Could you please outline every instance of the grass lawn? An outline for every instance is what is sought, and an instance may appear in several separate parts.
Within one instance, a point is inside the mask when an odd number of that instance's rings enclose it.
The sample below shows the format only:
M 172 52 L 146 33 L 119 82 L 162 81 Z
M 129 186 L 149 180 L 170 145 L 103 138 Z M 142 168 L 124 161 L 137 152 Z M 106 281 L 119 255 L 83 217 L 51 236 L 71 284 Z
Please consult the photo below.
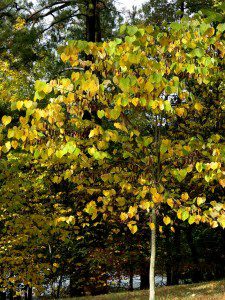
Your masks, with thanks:
M 156 300 L 184 300 L 188 299 L 201 300 L 225 300 L 225 280 L 220 281 L 215 281 L 204 283 L 196 284 L 184 285 L 169 287 L 161 287 L 157 288 L 156 296 Z M 97 296 L 90 296 L 74 298 L 72 299 L 88 300 L 148 300 L 148 291 L 143 291 L 125 292 L 112 294 Z

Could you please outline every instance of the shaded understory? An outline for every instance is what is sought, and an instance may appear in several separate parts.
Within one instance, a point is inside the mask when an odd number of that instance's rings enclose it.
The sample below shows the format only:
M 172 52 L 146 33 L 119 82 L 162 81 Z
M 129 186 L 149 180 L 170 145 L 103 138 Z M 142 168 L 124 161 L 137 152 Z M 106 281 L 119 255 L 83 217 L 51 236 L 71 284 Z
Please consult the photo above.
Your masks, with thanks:
M 187 299 L 202 300 L 225 300 L 225 280 L 221 281 L 215 281 L 204 283 L 184 285 L 165 287 L 161 287 L 157 288 L 156 296 L 156 300 L 181 300 Z M 74 298 L 73 299 L 89 300 L 93 299 L 94 300 L 148 300 L 148 291 L 144 290 L 145 291 L 139 291 L 118 293 L 98 296 L 88 296 L 84 297 Z

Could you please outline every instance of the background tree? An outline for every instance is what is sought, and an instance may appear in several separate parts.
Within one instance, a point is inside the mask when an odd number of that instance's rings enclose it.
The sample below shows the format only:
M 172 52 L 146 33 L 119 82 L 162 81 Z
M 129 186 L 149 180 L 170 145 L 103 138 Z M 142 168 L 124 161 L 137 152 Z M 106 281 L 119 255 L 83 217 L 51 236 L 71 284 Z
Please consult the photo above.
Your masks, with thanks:
M 166 1 L 168 0 L 160 1 L 150 0 L 142 5 L 141 14 L 143 22 L 147 23 L 156 24 L 161 26 L 165 22 L 170 23 L 176 21 L 180 19 L 184 16 L 189 16 L 194 14 L 201 10 L 213 9 L 214 0 L 190 1 L 177 0 L 173 1 Z

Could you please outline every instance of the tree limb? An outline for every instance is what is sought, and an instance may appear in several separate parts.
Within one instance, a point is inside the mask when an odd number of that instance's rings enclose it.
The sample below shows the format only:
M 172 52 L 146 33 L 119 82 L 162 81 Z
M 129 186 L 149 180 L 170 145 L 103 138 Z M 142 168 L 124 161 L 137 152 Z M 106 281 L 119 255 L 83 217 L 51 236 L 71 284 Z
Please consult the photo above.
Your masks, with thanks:
M 27 21 L 30 20 L 37 18 L 41 18 L 44 16 L 37 16 L 37 17 L 35 16 L 47 9 L 50 9 L 50 11 L 52 11 L 53 9 L 50 8 L 52 8 L 57 5 L 59 5 L 58 7 L 54 8 L 54 10 L 55 11 L 59 10 L 63 6 L 67 7 L 68 6 L 76 2 L 75 0 L 71 0 L 67 1 L 63 0 L 61 1 L 57 1 L 51 4 L 45 6 L 38 10 L 32 14 L 26 19 Z

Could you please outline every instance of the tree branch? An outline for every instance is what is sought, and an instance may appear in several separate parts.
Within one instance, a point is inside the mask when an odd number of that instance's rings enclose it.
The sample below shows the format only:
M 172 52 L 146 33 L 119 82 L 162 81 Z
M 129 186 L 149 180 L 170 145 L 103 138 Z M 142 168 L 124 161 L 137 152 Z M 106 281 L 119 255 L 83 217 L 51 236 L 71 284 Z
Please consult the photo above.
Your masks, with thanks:
M 86 15 L 82 14 L 73 14 L 71 15 L 70 15 L 55 21 L 51 23 L 48 27 L 43 30 L 42 30 L 41 34 L 42 34 L 51 28 L 55 25 L 60 23 L 64 21 L 73 17 L 81 16 L 85 16 L 86 18 Z
M 57 1 L 51 4 L 45 6 L 35 12 L 26 19 L 27 21 L 30 20 L 37 18 L 41 18 L 44 16 L 39 16 L 35 17 L 40 13 L 41 13 L 47 9 L 51 9 L 49 10 L 52 12 L 52 10 L 54 10 L 53 12 L 58 10 L 64 6 L 66 7 L 76 2 L 76 0 L 72 0 L 68 1 L 63 0 L 61 1 Z M 59 6 L 53 9 L 52 9 L 50 8 L 52 8 L 57 5 L 59 5 Z

